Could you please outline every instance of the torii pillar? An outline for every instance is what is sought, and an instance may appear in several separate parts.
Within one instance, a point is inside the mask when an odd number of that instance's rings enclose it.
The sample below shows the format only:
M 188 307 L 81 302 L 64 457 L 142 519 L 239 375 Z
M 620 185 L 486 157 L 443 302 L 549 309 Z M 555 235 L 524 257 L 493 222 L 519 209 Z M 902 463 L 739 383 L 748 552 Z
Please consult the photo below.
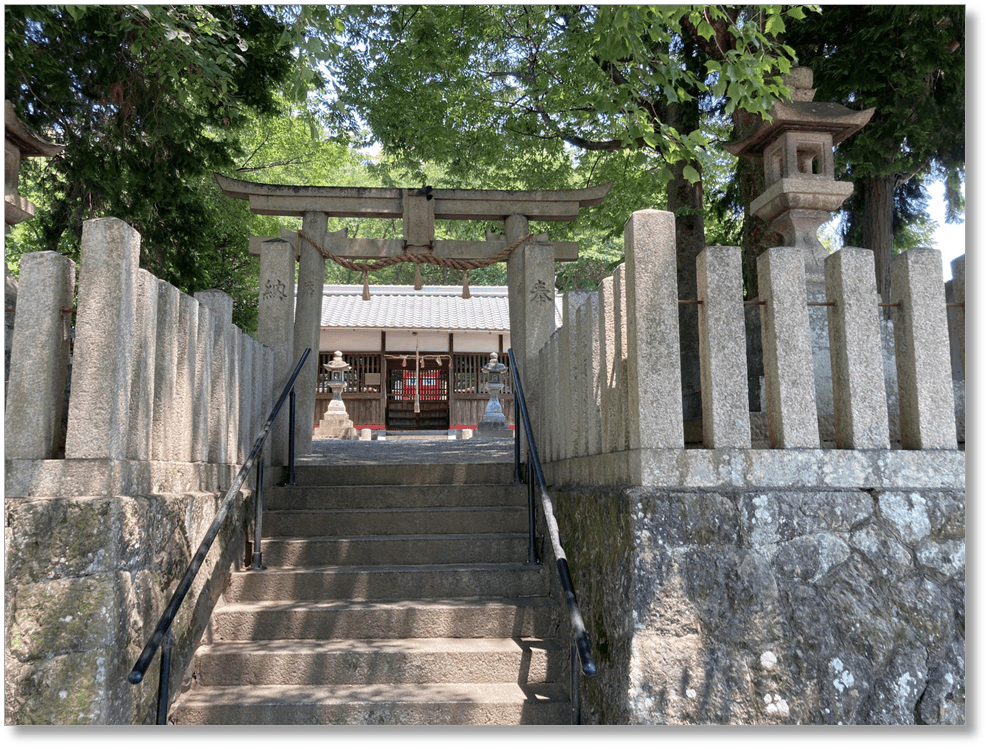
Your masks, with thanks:
M 553 244 L 531 241 L 522 245 L 508 258 L 507 265 L 510 322 L 512 337 L 512 345 L 525 389 L 531 393 L 534 389 L 526 373 L 534 371 L 531 363 L 535 361 L 540 349 L 550 338 L 555 328 L 555 253 Z M 520 215 L 510 215 L 505 222 L 505 236 L 507 244 L 512 244 L 529 233 L 529 223 L 527 217 Z
M 302 455 L 311 454 L 313 433 L 320 345 L 320 328 L 326 260 L 320 251 L 309 242 L 304 240 L 299 243 L 299 278 L 296 291 L 296 304 L 293 345 L 294 354 L 293 359 L 296 363 L 308 347 L 312 350 L 296 381 L 295 452 Z M 325 235 L 327 227 L 327 214 L 317 211 L 305 211 L 303 218 L 303 232 L 312 237 Z

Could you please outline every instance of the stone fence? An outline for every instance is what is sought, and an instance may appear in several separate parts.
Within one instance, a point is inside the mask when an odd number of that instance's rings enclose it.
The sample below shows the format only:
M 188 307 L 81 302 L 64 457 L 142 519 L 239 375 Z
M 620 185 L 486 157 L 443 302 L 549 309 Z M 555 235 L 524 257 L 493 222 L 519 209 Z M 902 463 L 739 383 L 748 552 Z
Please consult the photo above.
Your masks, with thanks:
M 771 248 L 758 258 L 759 300 L 743 303 L 740 249 L 710 246 L 697 257 L 697 300 L 678 300 L 673 215 L 643 210 L 626 223 L 626 261 L 596 292 L 571 292 L 564 297 L 564 321 L 530 363 L 527 391 L 534 428 L 598 673 L 581 682 L 581 722 L 613 724 L 959 724 L 965 722 L 965 568 L 964 307 L 951 305 L 965 303 L 964 257 L 953 263 L 954 279 L 946 291 L 939 252 L 919 248 L 893 258 L 890 317 L 880 312 L 872 251 L 846 247 L 816 264 L 797 248 Z M 702 419 L 683 419 L 679 309 L 686 302 L 698 311 Z
M 870 486 L 883 483 L 876 474 L 896 473 L 900 482 L 918 470 L 923 476 L 944 462 L 953 466 L 951 484 L 963 479 L 964 454 L 957 449 L 964 432 L 963 402 L 956 421 L 956 389 L 964 396 L 964 383 L 953 383 L 948 309 L 951 314 L 955 347 L 964 367 L 964 306 L 946 308 L 940 253 L 929 249 L 913 249 L 894 258 L 892 320 L 884 321 L 876 291 L 872 251 L 848 247 L 827 257 L 819 296 L 807 279 L 803 250 L 773 247 L 758 258 L 759 300 L 743 302 L 740 248 L 710 246 L 697 258 L 698 300 L 678 300 L 673 214 L 640 210 L 625 224 L 626 261 L 593 292 L 570 292 L 564 296 L 563 324 L 539 352 L 531 399 L 543 406 L 534 412 L 538 449 L 554 484 L 659 486 L 718 485 L 772 485 L 763 474 L 802 470 L 801 481 L 814 485 Z M 684 303 L 698 306 L 703 417 L 700 423 L 683 420 L 678 309 Z M 747 374 L 746 304 L 760 309 L 764 411 L 750 414 Z M 953 300 L 964 304 L 964 256 L 954 262 Z M 808 456 L 826 461 L 828 475 L 808 476 Z M 861 455 L 887 452 L 880 464 Z
M 140 236 L 122 220 L 107 218 L 84 223 L 79 272 L 74 342 L 70 338 L 77 269 L 72 261 L 54 252 L 27 253 L 21 260 L 5 418 L 5 712 L 7 724 L 128 724 L 153 722 L 158 678 L 157 663 L 139 686 L 128 684 L 127 677 L 221 504 L 271 409 L 272 351 L 231 324 L 232 299 L 219 290 L 191 296 L 139 269 Z M 174 693 L 202 636 L 230 569 L 244 560 L 252 476 L 229 515 L 172 627 L 172 689 Z
M 5 416 L 6 494 L 11 497 L 70 496 L 225 490 L 249 451 L 271 407 L 272 351 L 232 324 L 232 298 L 216 289 L 189 296 L 139 268 L 140 236 L 124 222 L 109 217 L 84 223 L 74 341 L 70 341 L 70 316 L 75 290 L 76 263 L 52 251 L 22 256 Z M 64 397 L 71 350 L 71 381 L 67 406 Z

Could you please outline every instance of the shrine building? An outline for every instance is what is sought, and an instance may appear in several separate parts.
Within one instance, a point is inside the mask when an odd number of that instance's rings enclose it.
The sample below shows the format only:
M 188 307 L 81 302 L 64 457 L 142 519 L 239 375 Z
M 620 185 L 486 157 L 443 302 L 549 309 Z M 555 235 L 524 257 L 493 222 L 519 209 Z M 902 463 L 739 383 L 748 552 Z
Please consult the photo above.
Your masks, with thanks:
M 323 287 L 320 327 L 320 353 L 314 423 L 318 422 L 332 396 L 324 365 L 329 363 L 335 351 L 341 351 L 351 370 L 345 373 L 346 387 L 342 395 L 349 415 L 356 428 L 383 430 L 438 430 L 476 428 L 488 400 L 483 369 L 493 351 L 506 366 L 511 343 L 508 290 L 506 286 L 471 287 L 469 299 L 464 299 L 461 286 L 427 286 L 417 291 L 411 286 L 370 286 L 370 300 L 362 299 L 362 285 L 327 285 Z M 514 424 L 514 402 L 508 384 L 500 399 L 509 424 Z M 557 327 L 561 324 L 561 296 L 557 294 Z

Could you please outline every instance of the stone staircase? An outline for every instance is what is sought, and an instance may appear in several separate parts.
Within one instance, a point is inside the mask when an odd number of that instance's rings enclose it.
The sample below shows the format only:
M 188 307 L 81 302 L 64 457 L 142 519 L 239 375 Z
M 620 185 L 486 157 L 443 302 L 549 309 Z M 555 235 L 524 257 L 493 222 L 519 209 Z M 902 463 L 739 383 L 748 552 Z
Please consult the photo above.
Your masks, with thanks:
M 296 487 L 277 487 L 267 493 L 263 524 L 263 571 L 235 571 L 211 618 L 207 644 L 201 645 L 194 658 L 191 685 L 173 704 L 169 721 L 178 724 L 562 724 L 571 722 L 568 649 L 558 638 L 561 612 L 551 593 L 547 566 L 526 564 L 527 530 L 525 487 L 511 485 L 512 467 L 502 462 L 467 465 L 298 466 Z

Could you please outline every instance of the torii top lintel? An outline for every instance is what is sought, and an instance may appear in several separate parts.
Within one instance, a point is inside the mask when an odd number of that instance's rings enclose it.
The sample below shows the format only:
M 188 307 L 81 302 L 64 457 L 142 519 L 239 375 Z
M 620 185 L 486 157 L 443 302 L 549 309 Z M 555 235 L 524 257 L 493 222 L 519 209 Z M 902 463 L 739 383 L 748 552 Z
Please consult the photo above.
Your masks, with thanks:
M 242 181 L 215 174 L 215 178 L 223 193 L 229 197 L 249 201 L 251 212 L 261 215 L 302 216 L 307 212 L 320 211 L 331 217 L 384 218 L 388 219 L 401 218 L 405 215 L 404 204 L 409 197 L 426 197 L 423 190 L 415 189 L 274 185 Z M 613 185 L 609 183 L 577 190 L 517 191 L 449 189 L 437 189 L 429 191 L 428 200 L 433 203 L 431 212 L 436 219 L 473 220 L 503 220 L 511 215 L 522 215 L 538 221 L 571 221 L 577 219 L 580 208 L 594 206 L 603 202 Z

